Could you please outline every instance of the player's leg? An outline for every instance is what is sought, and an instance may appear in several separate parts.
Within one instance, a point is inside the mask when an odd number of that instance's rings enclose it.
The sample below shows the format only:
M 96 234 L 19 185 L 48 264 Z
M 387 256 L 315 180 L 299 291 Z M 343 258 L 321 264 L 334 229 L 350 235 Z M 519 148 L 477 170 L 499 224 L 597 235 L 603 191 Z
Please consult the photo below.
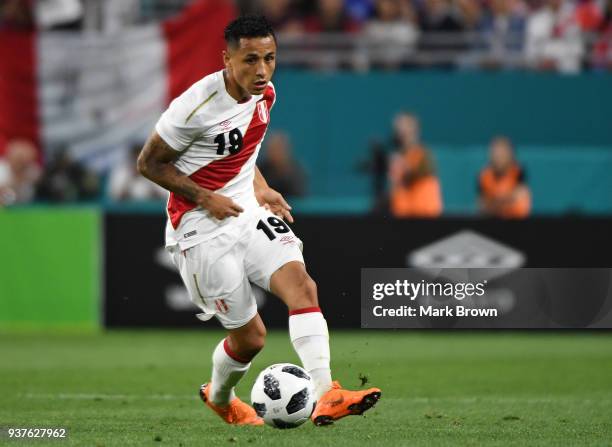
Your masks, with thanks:
M 205 403 L 224 419 L 227 423 L 243 425 L 263 425 L 263 420 L 257 416 L 254 409 L 235 396 L 234 388 L 251 367 L 251 361 L 264 346 L 266 332 L 265 327 L 258 313 L 255 299 L 247 276 L 243 275 L 241 285 L 235 290 L 221 298 L 214 298 L 217 303 L 215 316 L 227 330 L 227 336 L 217 344 L 212 357 L 213 362 L 211 382 L 202 386 L 200 394 Z M 231 267 L 238 269 L 243 265 Z
M 247 372 L 251 364 L 251 361 L 264 346 L 266 330 L 260 316 L 258 314 L 243 326 L 229 330 L 227 337 L 220 341 L 213 352 L 213 364 L 209 398 L 217 406 L 227 406 L 235 397 L 234 388 L 241 379 Z
M 288 307 L 290 313 L 289 322 L 289 331 L 293 345 L 301 360 L 304 367 L 311 376 L 315 385 L 315 397 L 317 398 L 331 388 L 332 384 L 330 369 L 329 343 L 326 323 L 318 306 L 316 285 L 306 271 L 301 250 L 301 242 L 283 221 L 264 208 L 260 208 L 252 223 L 251 236 L 245 259 L 245 266 L 249 279 L 254 283 L 280 297 Z
M 243 286 L 233 293 L 225 297 L 219 306 L 220 310 L 215 315 L 227 330 L 227 336 L 218 343 L 213 353 L 211 382 L 201 386 L 200 393 L 202 400 L 222 418 L 228 423 L 242 425 L 262 425 L 263 421 L 256 413 L 253 408 L 235 396 L 234 388 L 248 371 L 251 365 L 251 361 L 264 346 L 266 332 L 264 324 L 257 312 L 255 300 L 250 285 L 245 276 Z
M 307 273 L 304 264 L 297 262 L 288 262 L 277 270 L 270 278 L 270 290 L 284 301 L 289 310 L 289 327 L 291 341 L 304 366 L 314 381 L 317 404 L 311 418 L 316 425 L 326 425 L 345 416 L 362 414 L 376 404 L 382 393 L 378 388 L 355 391 L 343 389 L 339 383 L 331 381 L 329 338 L 326 322 L 319 308 L 316 285 Z
M 306 371 L 311 375 L 315 388 L 315 396 L 317 400 L 332 387 L 330 364 L 329 336 L 326 322 L 319 307 L 316 284 L 308 274 L 303 263 L 298 261 L 292 261 L 283 265 L 274 272 L 270 279 L 270 291 L 280 298 L 287 306 L 289 311 L 289 333 L 291 341 Z
M 243 256 L 240 251 L 241 247 L 231 235 L 222 235 L 212 240 L 204 242 L 181 252 L 177 246 L 169 250 L 189 293 L 191 300 L 203 310 L 197 317 L 205 322 L 215 316 L 228 332 L 228 336 L 219 342 L 213 352 L 212 361 L 213 365 L 211 382 L 201 385 L 200 396 L 205 403 L 227 422 L 233 424 L 262 425 L 263 421 L 250 406 L 235 397 L 234 387 L 249 369 L 251 360 L 263 347 L 265 336 L 265 328 L 257 312 L 257 308 L 250 284 L 243 269 Z
M 311 376 L 315 385 L 315 396 L 318 402 L 312 416 L 313 422 L 317 425 L 324 425 L 351 414 L 360 414 L 373 406 L 381 395 L 379 388 L 357 391 L 343 390 L 338 383 L 331 380 L 329 338 L 326 322 L 319 307 L 316 284 L 306 271 L 301 250 L 301 242 L 284 222 L 263 208 L 253 223 L 253 232 L 245 258 L 245 267 L 250 281 L 275 294 L 286 304 L 289 310 L 289 329 L 291 341 L 305 368 Z

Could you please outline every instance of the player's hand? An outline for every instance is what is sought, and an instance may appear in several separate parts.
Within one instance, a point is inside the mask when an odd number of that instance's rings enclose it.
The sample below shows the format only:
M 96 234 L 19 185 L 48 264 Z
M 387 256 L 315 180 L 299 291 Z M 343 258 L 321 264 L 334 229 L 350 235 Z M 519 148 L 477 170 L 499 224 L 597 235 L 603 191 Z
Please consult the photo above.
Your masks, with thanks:
M 202 194 L 198 198 L 197 202 L 201 207 L 205 209 L 214 217 L 220 220 L 222 220 L 228 217 L 238 217 L 240 213 L 244 211 L 243 208 L 238 205 L 231 199 L 222 195 L 209 191 Z
M 284 219 L 289 223 L 293 223 L 294 220 L 290 212 L 292 208 L 284 199 L 281 194 L 271 188 L 267 188 L 258 192 L 257 196 L 259 203 L 274 214 Z

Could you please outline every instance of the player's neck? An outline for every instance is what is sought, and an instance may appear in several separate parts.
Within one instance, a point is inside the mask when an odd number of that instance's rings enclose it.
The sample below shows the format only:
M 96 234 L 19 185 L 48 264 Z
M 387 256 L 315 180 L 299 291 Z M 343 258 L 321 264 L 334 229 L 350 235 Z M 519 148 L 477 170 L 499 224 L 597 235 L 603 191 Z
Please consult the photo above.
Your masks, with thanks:
M 245 102 L 249 100 L 251 96 L 246 90 L 242 89 L 232 76 L 224 68 L 223 73 L 223 77 L 226 90 L 230 96 L 238 102 L 241 103 Z

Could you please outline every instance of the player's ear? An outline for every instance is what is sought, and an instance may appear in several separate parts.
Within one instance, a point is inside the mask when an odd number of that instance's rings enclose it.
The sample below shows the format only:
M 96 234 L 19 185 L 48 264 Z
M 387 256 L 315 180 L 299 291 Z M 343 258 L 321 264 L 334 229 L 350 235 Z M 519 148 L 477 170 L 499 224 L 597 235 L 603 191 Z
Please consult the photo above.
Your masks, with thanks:
M 227 68 L 230 63 L 230 57 L 231 57 L 229 49 L 226 49 L 222 51 L 224 64 Z

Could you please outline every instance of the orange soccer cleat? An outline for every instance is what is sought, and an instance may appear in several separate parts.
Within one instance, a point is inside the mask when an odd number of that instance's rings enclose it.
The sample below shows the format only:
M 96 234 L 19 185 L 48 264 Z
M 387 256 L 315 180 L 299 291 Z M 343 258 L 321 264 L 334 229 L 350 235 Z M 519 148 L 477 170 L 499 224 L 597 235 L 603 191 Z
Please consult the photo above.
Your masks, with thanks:
M 322 396 L 317 403 L 311 419 L 315 425 L 319 426 L 331 424 L 335 421 L 349 415 L 360 415 L 375 405 L 381 397 L 381 391 L 378 387 L 360 391 L 352 391 L 343 389 L 338 381 L 333 381 L 331 389 Z
M 200 396 L 204 403 L 219 415 L 226 423 L 237 425 L 252 425 L 259 426 L 265 424 L 262 418 L 258 417 L 254 409 L 250 406 L 236 397 L 231 401 L 227 407 L 220 407 L 216 405 L 209 399 L 210 383 L 206 383 L 201 386 L 199 392 Z

